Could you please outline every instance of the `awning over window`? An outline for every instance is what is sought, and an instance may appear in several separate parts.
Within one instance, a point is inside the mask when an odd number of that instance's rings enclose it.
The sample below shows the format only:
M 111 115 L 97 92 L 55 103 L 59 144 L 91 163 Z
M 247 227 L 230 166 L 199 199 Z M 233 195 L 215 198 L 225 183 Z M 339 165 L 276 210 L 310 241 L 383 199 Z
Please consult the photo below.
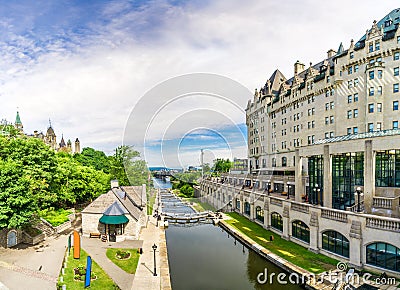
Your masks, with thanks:
M 112 216 L 107 215 L 103 215 L 100 219 L 99 221 L 104 224 L 124 224 L 128 222 L 130 220 L 124 215 L 110 215 Z

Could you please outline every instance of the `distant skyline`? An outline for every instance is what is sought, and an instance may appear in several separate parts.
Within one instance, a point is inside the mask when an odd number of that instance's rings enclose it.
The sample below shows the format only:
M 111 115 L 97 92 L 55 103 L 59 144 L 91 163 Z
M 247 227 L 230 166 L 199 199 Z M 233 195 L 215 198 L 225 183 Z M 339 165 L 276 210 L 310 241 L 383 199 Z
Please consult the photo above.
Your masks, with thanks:
M 25 132 L 31 133 L 35 130 L 46 132 L 50 117 L 59 142 L 62 134 L 73 141 L 77 136 L 84 147 L 92 147 L 110 154 L 114 148 L 122 144 L 124 131 L 129 116 L 139 99 L 155 86 L 169 78 L 189 73 L 202 72 L 223 75 L 240 83 L 251 92 L 263 85 L 277 67 L 288 78 L 293 75 L 293 64 L 299 60 L 307 65 L 324 60 L 329 49 L 337 50 L 341 41 L 347 49 L 351 39 L 359 40 L 374 20 L 378 20 L 400 5 L 397 1 L 348 1 L 340 0 L 330 3 L 315 0 L 301 1 L 230 1 L 226 0 L 208 1 L 77 1 L 1 1 L 0 20 L 0 118 L 14 122 L 18 107 Z M 231 140 L 233 147 L 228 150 L 218 136 L 230 136 L 233 129 L 245 135 L 245 115 L 237 111 L 231 122 L 223 123 L 219 120 L 207 120 L 206 130 L 189 132 L 177 123 L 168 128 L 171 139 L 166 144 L 172 147 L 180 144 L 181 164 L 170 164 L 178 166 L 199 164 L 199 147 L 209 148 L 207 158 L 226 157 L 234 154 L 241 158 L 248 155 L 241 136 L 235 133 Z M 162 137 L 154 135 L 147 141 L 152 141 L 147 158 L 150 166 L 164 165 L 157 158 L 157 145 Z M 171 108 L 159 124 L 177 116 L 179 112 Z M 244 107 L 248 100 L 246 95 L 241 103 Z

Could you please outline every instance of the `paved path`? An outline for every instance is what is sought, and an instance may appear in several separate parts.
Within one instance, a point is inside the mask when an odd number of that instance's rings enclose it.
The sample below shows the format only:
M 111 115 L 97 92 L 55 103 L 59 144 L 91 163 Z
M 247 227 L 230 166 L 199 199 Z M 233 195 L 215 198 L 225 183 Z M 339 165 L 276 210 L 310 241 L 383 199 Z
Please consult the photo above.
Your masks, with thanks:
M 156 227 L 156 218 L 150 217 L 147 227 L 142 229 L 140 237 L 144 241 L 143 246 L 143 253 L 140 258 L 133 285 L 132 290 L 140 289 L 141 290 L 156 290 L 161 289 L 170 290 L 171 288 L 167 253 L 164 229 Z M 155 243 L 157 245 L 156 256 L 156 270 L 157 276 L 154 276 L 154 253 L 152 247 Z
M 67 236 L 61 235 L 61 236 L 49 238 L 38 246 L 30 247 L 24 249 L 20 248 L 4 249 L 0 250 L 0 289 L 8 288 L 11 290 L 29 289 L 30 290 L 52 290 L 56 289 L 57 280 L 61 267 L 67 243 Z
M 107 248 L 136 248 L 143 243 L 140 241 L 131 241 L 127 240 L 122 242 L 114 243 L 107 242 L 105 243 L 98 239 L 88 238 L 82 237 L 82 247 L 92 258 L 110 277 L 122 290 L 130 290 L 132 287 L 132 283 L 135 275 L 127 273 L 123 270 L 117 266 L 110 260 L 107 258 L 106 253 Z

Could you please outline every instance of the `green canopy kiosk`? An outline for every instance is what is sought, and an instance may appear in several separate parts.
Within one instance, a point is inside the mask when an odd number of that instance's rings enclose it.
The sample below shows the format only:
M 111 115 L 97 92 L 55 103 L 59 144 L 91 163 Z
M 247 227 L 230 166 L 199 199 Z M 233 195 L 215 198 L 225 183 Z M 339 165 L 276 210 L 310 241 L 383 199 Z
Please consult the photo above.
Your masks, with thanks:
M 110 242 L 116 242 L 116 235 L 123 235 L 124 233 L 125 226 L 130 220 L 124 215 L 129 213 L 118 201 L 116 201 L 104 211 L 102 216 L 99 221 L 100 223 L 104 224 L 105 233 L 108 234 L 108 238 Z

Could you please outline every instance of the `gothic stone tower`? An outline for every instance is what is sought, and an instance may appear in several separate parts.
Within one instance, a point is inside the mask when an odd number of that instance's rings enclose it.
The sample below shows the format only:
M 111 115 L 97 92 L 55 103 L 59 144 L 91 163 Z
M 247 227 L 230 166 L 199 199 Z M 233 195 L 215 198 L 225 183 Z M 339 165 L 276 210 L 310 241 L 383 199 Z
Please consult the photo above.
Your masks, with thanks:
M 80 153 L 80 142 L 78 138 L 76 138 L 75 143 L 75 153 Z

